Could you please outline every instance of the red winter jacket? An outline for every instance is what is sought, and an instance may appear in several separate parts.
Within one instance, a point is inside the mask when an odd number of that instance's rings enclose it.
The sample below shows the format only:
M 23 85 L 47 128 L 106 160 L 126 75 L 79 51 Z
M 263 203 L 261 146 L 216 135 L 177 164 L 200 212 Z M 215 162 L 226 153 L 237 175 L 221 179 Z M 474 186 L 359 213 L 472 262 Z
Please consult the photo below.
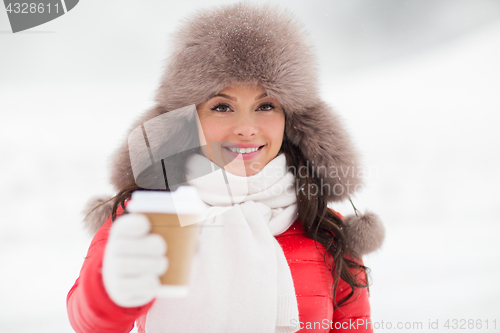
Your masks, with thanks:
M 306 236 L 301 226 L 300 221 L 296 220 L 288 230 L 275 237 L 282 248 L 290 268 L 297 297 L 299 312 L 299 322 L 294 324 L 301 328 L 299 332 L 323 333 L 334 332 L 373 332 L 370 326 L 370 309 L 367 288 L 360 289 L 349 301 L 356 297 L 354 301 L 333 312 L 332 274 L 326 266 L 321 255 L 316 248 L 314 241 Z M 146 315 L 155 300 L 141 307 L 128 308 L 122 307 L 114 303 L 106 293 L 102 278 L 101 268 L 105 248 L 112 222 L 110 217 L 96 234 L 92 241 L 78 278 L 68 294 L 67 299 L 67 308 L 70 322 L 75 331 L 79 333 L 112 333 L 130 332 L 133 328 L 136 320 L 139 333 L 145 332 Z M 350 293 L 351 289 L 343 280 L 339 280 L 338 290 L 336 298 L 337 302 Z M 325 249 L 321 244 L 317 243 L 318 249 L 323 253 Z M 118 215 L 124 213 L 120 206 Z

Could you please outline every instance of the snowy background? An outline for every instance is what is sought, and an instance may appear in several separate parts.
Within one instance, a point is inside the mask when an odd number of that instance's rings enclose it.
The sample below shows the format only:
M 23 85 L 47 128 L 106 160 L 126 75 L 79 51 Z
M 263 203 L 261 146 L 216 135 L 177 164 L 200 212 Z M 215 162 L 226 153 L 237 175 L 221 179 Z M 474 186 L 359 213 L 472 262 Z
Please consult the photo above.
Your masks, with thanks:
M 280 1 L 301 19 L 309 32 L 317 52 L 323 98 L 341 114 L 363 158 L 367 170 L 366 189 L 354 199 L 356 207 L 376 211 L 386 224 L 387 236 L 382 249 L 365 257 L 365 263 L 372 271 L 371 297 L 372 321 L 380 325 L 421 322 L 424 329 L 408 329 L 404 331 L 453 331 L 442 327 L 447 319 L 482 320 L 484 332 L 500 331 L 500 241 L 500 129 L 500 1 L 414 1 L 379 0 L 331 1 Z M 81 209 L 89 196 L 113 192 L 107 181 L 109 156 L 125 137 L 126 131 L 137 115 L 151 106 L 168 48 L 168 35 L 184 16 L 208 5 L 202 1 L 104 1 L 86 0 L 62 17 L 24 32 L 12 35 L 5 10 L 0 9 L 0 220 L 0 332 L 72 332 L 66 313 L 66 296 L 78 275 L 91 239 L 82 226 Z M 353 212 L 349 205 L 342 204 L 332 206 L 346 215 Z M 429 321 L 439 321 L 439 330 L 427 330 Z M 498 328 L 491 328 L 494 319 Z

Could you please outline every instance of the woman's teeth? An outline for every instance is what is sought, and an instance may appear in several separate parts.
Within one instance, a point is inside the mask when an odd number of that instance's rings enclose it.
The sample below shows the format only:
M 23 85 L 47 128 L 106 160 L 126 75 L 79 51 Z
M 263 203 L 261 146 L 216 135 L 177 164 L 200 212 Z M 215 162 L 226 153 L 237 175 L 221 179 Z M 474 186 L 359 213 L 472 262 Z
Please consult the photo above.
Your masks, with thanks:
M 256 151 L 261 147 L 251 148 L 235 148 L 225 147 L 233 152 L 240 153 L 251 153 Z

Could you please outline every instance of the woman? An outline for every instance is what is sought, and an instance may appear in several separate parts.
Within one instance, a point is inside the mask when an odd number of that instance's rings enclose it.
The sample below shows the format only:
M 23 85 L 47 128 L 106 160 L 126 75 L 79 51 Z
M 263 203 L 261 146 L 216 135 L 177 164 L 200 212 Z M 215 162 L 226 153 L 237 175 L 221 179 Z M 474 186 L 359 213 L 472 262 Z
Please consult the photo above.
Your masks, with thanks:
M 78 279 L 68 295 L 68 312 L 72 326 L 78 332 L 129 332 L 136 321 L 140 332 L 297 332 L 371 331 L 366 270 L 360 257 L 380 247 L 385 231 L 374 213 L 343 217 L 327 207 L 327 203 L 349 199 L 361 184 L 355 152 L 346 133 L 333 112 L 318 96 L 315 64 L 305 33 L 290 14 L 275 7 L 238 3 L 198 12 L 183 24 L 174 36 L 172 52 L 156 96 L 157 105 L 145 113 L 133 126 L 128 139 L 115 154 L 111 180 L 119 194 L 110 199 L 94 199 L 88 203 L 87 224 L 96 233 Z M 141 214 L 123 214 L 132 192 L 138 189 L 172 190 L 185 183 L 196 187 L 212 212 L 201 229 L 199 253 L 193 265 L 190 295 L 183 299 L 155 298 L 159 276 L 169 268 L 164 256 L 168 245 L 148 233 L 148 222 Z M 147 140 L 140 150 L 132 139 L 137 132 Z M 205 165 L 216 171 L 199 176 L 199 172 Z M 221 225 L 227 228 L 208 228 L 209 224 Z

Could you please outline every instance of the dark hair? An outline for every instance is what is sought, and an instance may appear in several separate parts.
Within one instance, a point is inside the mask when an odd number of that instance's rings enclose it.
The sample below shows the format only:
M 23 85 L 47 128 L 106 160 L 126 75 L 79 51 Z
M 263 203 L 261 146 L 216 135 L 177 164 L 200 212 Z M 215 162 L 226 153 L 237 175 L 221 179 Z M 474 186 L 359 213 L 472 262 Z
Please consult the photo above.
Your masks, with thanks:
M 343 230 L 344 224 L 341 218 L 327 207 L 327 203 L 321 193 L 312 193 L 298 190 L 304 188 L 309 189 L 311 185 L 319 186 L 320 181 L 309 168 L 312 167 L 307 162 L 300 149 L 289 141 L 285 133 L 279 153 L 285 153 L 287 165 L 295 170 L 297 203 L 299 219 L 307 236 L 325 247 L 324 254 L 316 247 L 323 257 L 324 262 L 331 271 L 333 278 L 333 294 L 336 295 L 340 278 L 345 281 L 351 288 L 351 292 L 337 303 L 334 296 L 334 309 L 347 305 L 347 301 L 352 298 L 358 288 L 368 288 L 369 284 L 368 279 L 369 268 L 361 264 L 360 257 L 352 249 L 348 248 Z M 194 153 L 201 153 L 200 148 L 188 150 L 174 158 L 163 160 L 161 164 L 157 163 L 141 173 L 141 188 L 135 182 L 121 189 L 115 197 L 112 210 L 112 220 L 117 219 L 117 209 L 121 206 L 125 212 L 124 202 L 131 197 L 132 192 L 136 190 L 144 190 L 155 187 L 144 186 L 150 178 L 152 183 L 156 180 L 155 176 L 162 167 L 164 173 L 166 168 L 170 176 L 165 186 L 167 191 L 175 190 L 178 185 L 185 182 L 185 164 L 188 157 Z M 198 131 L 186 131 L 182 133 L 194 133 L 189 136 L 176 136 L 167 144 L 189 147 L 193 147 L 193 140 L 199 140 L 197 135 L 192 135 Z M 297 170 L 302 170 L 307 167 L 306 176 L 302 176 Z M 326 256 L 328 252 L 331 256 L 331 262 L 327 263 Z M 193 123 L 189 122 L 186 126 L 193 127 Z M 357 275 L 362 275 L 361 280 Z

